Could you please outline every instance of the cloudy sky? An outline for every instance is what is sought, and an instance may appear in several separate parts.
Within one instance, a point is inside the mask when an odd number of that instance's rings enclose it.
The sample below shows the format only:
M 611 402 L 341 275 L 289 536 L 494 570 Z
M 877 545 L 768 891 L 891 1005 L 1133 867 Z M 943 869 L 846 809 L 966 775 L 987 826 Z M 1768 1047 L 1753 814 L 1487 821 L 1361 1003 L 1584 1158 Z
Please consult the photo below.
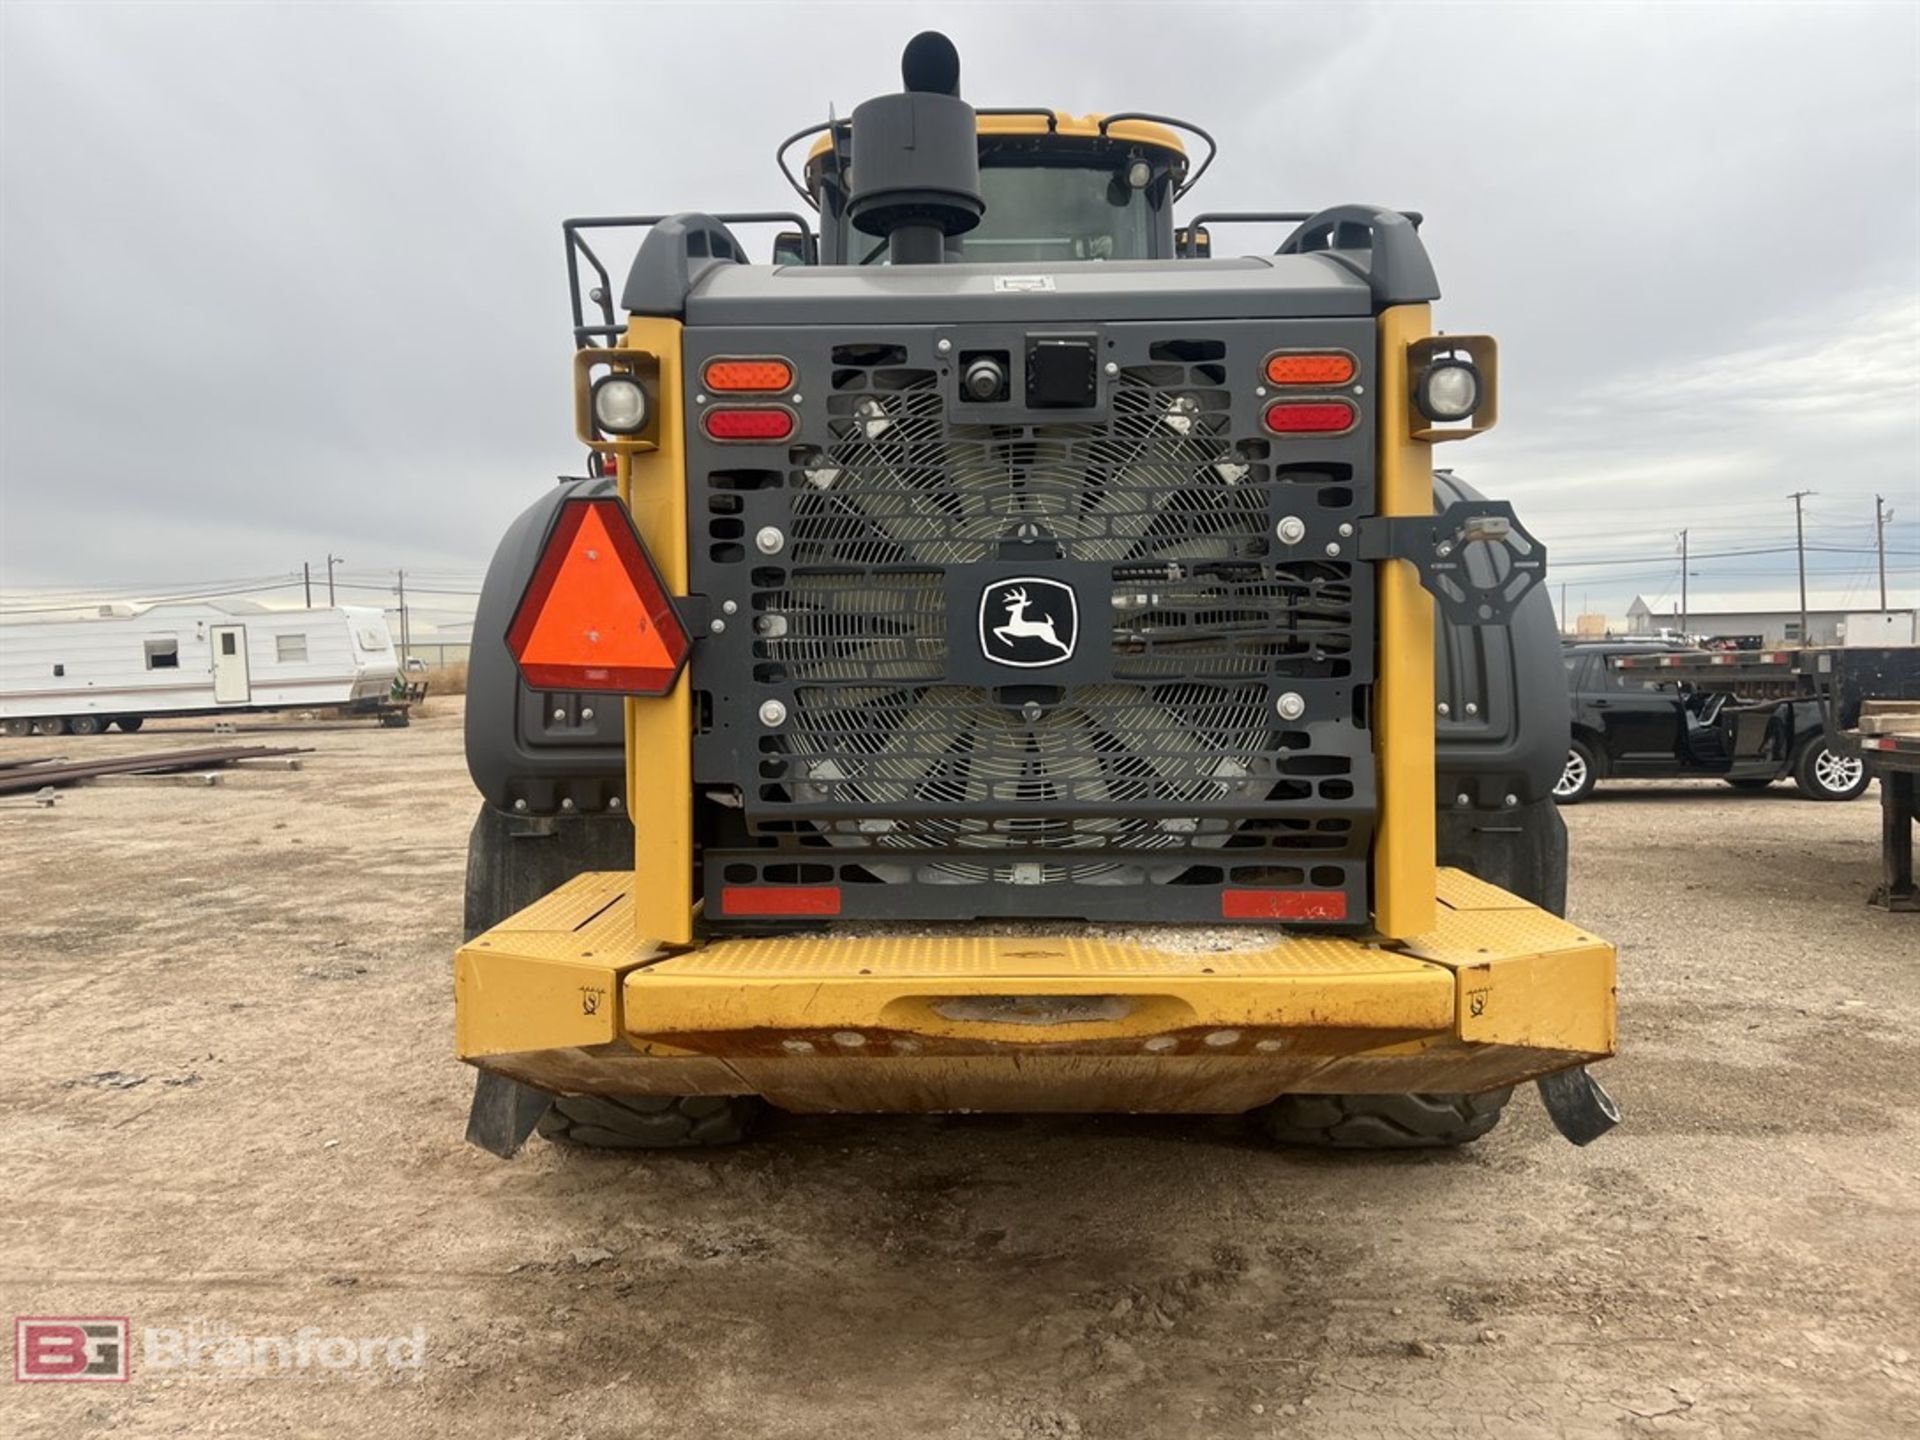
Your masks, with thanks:
M 782 207 L 792 200 L 769 161 L 779 136 L 897 83 L 898 48 L 917 28 L 944 27 L 959 43 L 970 100 L 1076 110 L 1147 109 L 1191 116 L 1221 137 L 1225 152 L 1194 199 L 1210 209 L 1305 208 L 1358 199 L 1423 210 L 1443 288 L 1442 323 L 1501 337 L 1502 427 L 1445 456 L 1548 538 L 1572 604 L 1622 614 L 1631 595 L 1677 596 L 1676 531 L 1692 531 L 1694 609 L 1791 595 L 1793 558 L 1792 539 L 1791 491 L 1806 489 L 1814 603 L 1873 604 L 1873 495 L 1888 497 L 1894 594 L 1908 604 L 1920 588 L 1920 8 L 1913 5 L 888 5 L 6 4 L 0 13 L 0 587 L 8 596 L 236 587 L 341 554 L 350 583 L 379 587 L 396 566 L 460 606 L 506 520 L 581 456 L 571 442 L 560 218 L 570 214 Z

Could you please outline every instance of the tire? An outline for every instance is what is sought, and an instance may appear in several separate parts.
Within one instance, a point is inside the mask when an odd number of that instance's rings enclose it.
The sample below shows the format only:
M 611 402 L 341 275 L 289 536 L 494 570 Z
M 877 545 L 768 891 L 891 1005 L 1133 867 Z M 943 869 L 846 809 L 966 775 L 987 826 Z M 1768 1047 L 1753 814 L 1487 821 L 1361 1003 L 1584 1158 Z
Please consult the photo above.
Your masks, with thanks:
M 91 736 L 101 733 L 105 728 L 105 722 L 99 717 L 91 715 L 75 716 L 68 722 L 70 733 L 77 736 Z
M 51 717 L 32 721 L 33 734 L 37 736 L 58 736 L 67 733 L 68 721 L 62 717 Z
M 1599 763 L 1596 753 L 1585 739 L 1575 738 L 1570 742 L 1568 757 L 1561 775 L 1552 788 L 1553 797 L 1559 804 L 1577 804 L 1590 796 L 1599 777 Z
M 144 716 L 123 716 L 114 721 L 118 729 L 125 733 L 135 733 L 140 730 L 144 722 Z
M 1776 777 L 1743 777 L 1726 779 L 1725 783 L 1736 789 L 1746 791 L 1760 791 L 1768 789 L 1774 784 Z
M 469 837 L 464 923 L 467 941 L 585 871 L 625 869 L 632 864 L 633 830 L 624 815 L 575 815 L 532 824 L 482 804 Z M 724 1145 L 745 1139 L 766 1108 L 758 1096 L 558 1096 L 534 1127 L 549 1142 L 585 1147 L 629 1150 L 691 1148 Z
M 536 1128 L 550 1142 L 600 1149 L 657 1149 L 700 1148 L 736 1143 L 746 1139 L 764 1111 L 764 1103 L 757 1096 L 585 1096 L 557 1097 Z
M 1796 758 L 1792 770 L 1795 785 L 1805 798 L 1821 801 L 1848 801 L 1858 798 L 1867 789 L 1870 779 L 1863 760 L 1857 756 L 1848 756 L 1831 746 L 1824 736 L 1818 736 L 1803 747 Z
M 1289 1094 L 1252 1113 L 1255 1123 L 1270 1140 L 1283 1145 L 1341 1149 L 1387 1150 L 1454 1147 L 1481 1138 L 1497 1124 L 1512 1093 L 1511 1087 L 1473 1096 L 1457 1094 L 1344 1095 Z
M 1442 866 L 1461 869 L 1553 914 L 1565 914 L 1569 855 L 1566 823 L 1555 802 L 1548 796 L 1516 807 L 1485 811 L 1448 806 L 1438 811 L 1436 830 L 1438 860 Z
M 25 738 L 33 734 L 33 724 L 30 720 L 18 718 L 10 718 L 0 723 L 0 731 L 10 738 Z

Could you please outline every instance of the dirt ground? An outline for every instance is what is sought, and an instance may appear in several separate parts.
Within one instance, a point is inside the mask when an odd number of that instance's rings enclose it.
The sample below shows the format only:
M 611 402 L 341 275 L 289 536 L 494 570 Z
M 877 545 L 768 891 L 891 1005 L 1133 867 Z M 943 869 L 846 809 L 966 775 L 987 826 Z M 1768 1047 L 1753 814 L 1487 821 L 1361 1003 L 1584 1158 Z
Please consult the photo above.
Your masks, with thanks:
M 1621 946 L 1621 1056 L 1602 1069 L 1628 1123 L 1585 1152 L 1561 1142 L 1528 1092 L 1489 1139 L 1459 1154 L 1386 1158 L 1283 1153 L 1254 1142 L 1237 1121 L 1123 1118 L 780 1118 L 748 1148 L 650 1159 L 561 1152 L 538 1141 L 507 1163 L 462 1144 L 470 1072 L 451 1059 L 450 955 L 457 941 L 465 834 L 475 803 L 461 764 L 457 701 L 413 729 L 260 727 L 318 748 L 301 771 L 233 773 L 219 789 L 123 781 L 67 791 L 53 809 L 0 802 L 0 1306 L 10 1315 L 131 1316 L 131 1384 L 4 1386 L 0 1432 L 18 1436 L 909 1437 L 1064 1440 L 1086 1437 L 1888 1436 L 1913 1433 L 1920 1380 L 1920 920 L 1865 907 L 1877 860 L 1877 802 L 1825 805 L 1701 786 L 1615 786 L 1572 812 L 1575 916 Z M 215 1336 L 425 1336 L 417 1366 L 190 1374 L 146 1363 L 147 1328 Z M 5 753 L 114 754 L 210 738 L 178 724 L 129 737 L 7 742 Z

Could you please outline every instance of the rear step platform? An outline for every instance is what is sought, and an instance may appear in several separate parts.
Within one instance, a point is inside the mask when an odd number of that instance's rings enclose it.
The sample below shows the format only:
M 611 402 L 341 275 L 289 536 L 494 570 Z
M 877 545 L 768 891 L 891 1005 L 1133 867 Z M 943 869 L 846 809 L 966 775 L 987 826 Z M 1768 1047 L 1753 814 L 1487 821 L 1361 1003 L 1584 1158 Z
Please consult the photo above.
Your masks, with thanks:
M 585 874 L 462 948 L 456 964 L 460 1056 L 485 1069 L 555 1093 L 758 1094 L 794 1110 L 1105 1110 L 1237 1112 L 1287 1093 L 1482 1092 L 1605 1057 L 1614 1050 L 1614 950 L 1601 939 L 1460 871 L 1439 872 L 1437 926 L 1409 943 L 1308 934 L 1061 925 L 1061 934 L 931 934 L 812 934 L 766 939 L 730 938 L 674 954 L 632 934 L 631 873 Z

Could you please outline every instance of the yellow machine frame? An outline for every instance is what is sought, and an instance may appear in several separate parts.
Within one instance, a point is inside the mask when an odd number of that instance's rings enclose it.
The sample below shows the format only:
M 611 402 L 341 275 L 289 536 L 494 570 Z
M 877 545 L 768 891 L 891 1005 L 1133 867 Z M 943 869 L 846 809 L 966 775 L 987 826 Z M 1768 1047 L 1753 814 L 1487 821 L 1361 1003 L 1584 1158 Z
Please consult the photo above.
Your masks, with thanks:
M 1359 937 L 1293 936 L 1248 948 L 1190 949 L 1171 931 L 1159 938 L 801 936 L 695 942 L 691 682 L 684 674 L 667 698 L 627 701 L 628 804 L 637 834 L 633 871 L 585 874 L 464 946 L 456 957 L 457 1051 L 479 1067 L 554 1093 L 761 1094 L 791 1110 L 994 1109 L 1244 1111 L 1287 1093 L 1481 1092 L 1605 1057 L 1614 1051 L 1614 949 L 1603 940 L 1466 874 L 1435 867 L 1433 606 L 1411 561 L 1380 561 L 1379 680 L 1374 721 L 1380 793 L 1373 932 Z M 616 460 L 619 492 L 670 590 L 686 593 L 688 567 L 680 324 L 634 317 L 618 350 L 583 353 L 575 379 L 584 388 L 596 363 L 650 372 L 661 404 L 651 435 L 601 446 Z M 1426 305 L 1390 308 L 1379 318 L 1379 497 L 1383 515 L 1430 513 L 1432 432 L 1410 404 L 1411 366 L 1432 337 Z

